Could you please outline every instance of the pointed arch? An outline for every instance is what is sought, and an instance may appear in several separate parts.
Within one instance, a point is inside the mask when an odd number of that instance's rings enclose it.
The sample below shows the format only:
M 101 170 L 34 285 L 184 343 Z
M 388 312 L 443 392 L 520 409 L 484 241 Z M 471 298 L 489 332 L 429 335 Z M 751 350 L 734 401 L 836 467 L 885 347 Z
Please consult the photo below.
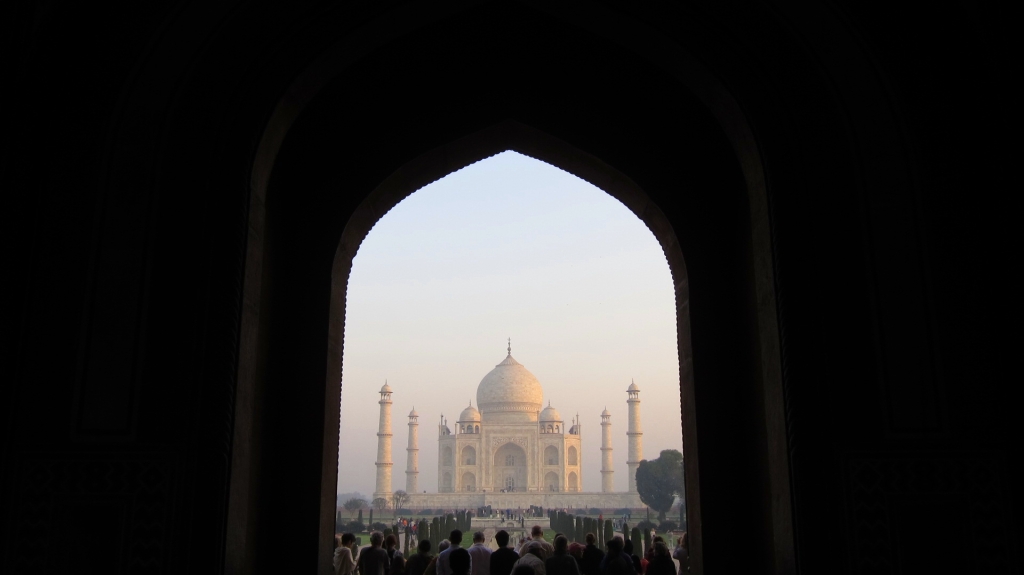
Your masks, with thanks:
M 550 445 L 545 448 L 544 453 L 544 465 L 552 466 L 559 464 L 559 457 L 558 448 L 552 445 Z
M 504 122 L 498 127 L 465 137 L 479 145 L 474 148 L 464 139 L 444 144 L 417 157 L 387 178 L 355 211 L 341 235 L 331 275 L 327 363 L 323 389 L 324 421 L 321 492 L 321 548 L 331 549 L 333 491 L 337 478 L 337 443 L 346 279 L 358 244 L 375 221 L 403 197 L 431 180 L 507 148 L 551 163 L 597 185 L 621 201 L 648 225 L 664 248 L 676 284 L 679 336 L 680 381 L 686 454 L 687 513 L 691 527 L 692 560 L 701 565 L 701 503 L 696 408 L 694 400 L 689 314 L 689 284 L 683 259 L 670 222 L 631 179 L 592 156 L 550 136 L 513 122 Z M 776 525 L 782 526 L 773 547 L 783 563 L 792 557 L 792 525 L 779 350 L 764 168 L 754 134 L 743 108 L 698 59 L 678 45 L 666 41 L 657 30 L 597 8 L 585 10 L 551 8 L 548 16 L 579 26 L 600 37 L 614 41 L 651 62 L 682 83 L 708 108 L 734 149 L 748 192 L 751 241 L 754 247 L 750 265 L 751 283 L 756 291 L 757 340 L 749 343 L 757 349 L 764 399 L 771 484 L 770 512 Z M 354 45 L 347 39 L 338 43 L 297 77 L 268 121 L 252 163 L 251 190 L 237 377 L 235 445 L 258 443 L 260 423 L 251 412 L 263 361 L 257 350 L 267 336 L 268 314 L 260 314 L 266 239 L 267 190 L 281 146 L 299 116 L 321 92 L 351 64 L 377 47 L 417 26 L 429 25 L 426 20 L 407 18 L 397 27 L 390 18 L 366 25 L 375 30 Z M 247 520 L 255 503 L 248 482 L 258 466 L 251 460 L 252 449 L 232 450 L 228 531 L 229 548 L 242 550 L 228 554 L 228 565 L 242 564 L 247 540 Z

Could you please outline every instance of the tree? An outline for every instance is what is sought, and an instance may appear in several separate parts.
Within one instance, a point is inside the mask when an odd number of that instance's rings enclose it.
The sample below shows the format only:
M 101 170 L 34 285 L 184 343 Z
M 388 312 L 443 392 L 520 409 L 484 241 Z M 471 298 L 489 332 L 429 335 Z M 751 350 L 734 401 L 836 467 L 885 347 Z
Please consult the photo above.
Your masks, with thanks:
M 343 507 L 351 513 L 360 510 L 366 506 L 366 501 L 362 499 L 358 498 L 351 498 L 344 502 Z
M 388 508 L 388 500 L 382 497 L 374 498 L 371 503 L 378 512 L 378 516 L 384 510 Z
M 665 513 L 670 510 L 677 496 L 683 496 L 682 464 L 682 455 L 678 450 L 669 449 L 662 451 L 657 459 L 641 461 L 636 473 L 636 485 L 639 496 L 644 503 L 658 512 L 658 522 L 665 521 Z
M 403 490 L 398 490 L 393 493 L 391 498 L 392 504 L 394 509 L 396 513 L 403 508 L 410 498 L 409 494 Z

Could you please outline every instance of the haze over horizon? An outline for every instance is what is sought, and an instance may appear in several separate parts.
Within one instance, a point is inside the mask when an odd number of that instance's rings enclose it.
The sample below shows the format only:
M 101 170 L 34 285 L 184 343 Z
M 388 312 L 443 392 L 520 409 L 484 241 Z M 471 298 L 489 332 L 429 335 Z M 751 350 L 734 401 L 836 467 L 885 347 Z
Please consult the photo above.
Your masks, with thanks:
M 414 407 L 419 414 L 419 490 L 437 491 L 437 426 L 443 413 L 452 429 L 461 410 L 476 400 L 477 383 L 506 355 L 506 339 L 511 337 L 512 355 L 540 380 L 545 400 L 559 410 L 567 424 L 578 412 L 582 425 L 583 491 L 600 491 L 600 413 L 606 406 L 612 414 L 616 491 L 626 491 L 626 389 L 633 380 L 641 388 L 644 458 L 656 458 L 662 449 L 682 449 L 674 293 L 668 263 L 654 235 L 624 205 L 595 186 L 546 163 L 512 152 L 504 152 L 451 174 L 415 192 L 386 214 L 369 233 L 356 255 L 348 285 L 342 396 L 338 492 L 374 492 L 379 389 L 386 380 L 393 390 L 392 490 L 405 489 L 408 412 Z

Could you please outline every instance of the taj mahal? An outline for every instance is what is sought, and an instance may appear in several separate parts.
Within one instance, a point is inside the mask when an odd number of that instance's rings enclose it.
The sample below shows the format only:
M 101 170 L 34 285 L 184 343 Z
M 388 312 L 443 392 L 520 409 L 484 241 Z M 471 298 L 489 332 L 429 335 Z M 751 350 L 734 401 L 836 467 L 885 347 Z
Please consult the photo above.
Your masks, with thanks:
M 419 416 L 414 407 L 407 417 L 409 427 L 405 490 L 410 496 L 408 508 L 473 508 L 490 505 L 499 508 L 525 508 L 531 505 L 547 507 L 595 507 L 638 508 L 643 506 L 636 491 L 635 474 L 643 455 L 639 387 L 632 382 L 626 391 L 628 421 L 627 490 L 616 493 L 614 486 L 611 413 L 606 408 L 601 415 L 601 492 L 581 491 L 583 476 L 587 470 L 582 457 L 583 428 L 578 414 L 567 424 L 555 406 L 544 405 L 542 385 L 531 372 L 512 357 L 509 343 L 507 356 L 482 378 L 477 388 L 475 407 L 471 400 L 452 427 L 442 415 L 438 425 L 438 493 L 424 493 L 418 488 Z M 391 425 L 392 389 L 386 382 L 380 391 L 380 410 L 375 497 L 389 498 L 392 493 L 392 430 Z

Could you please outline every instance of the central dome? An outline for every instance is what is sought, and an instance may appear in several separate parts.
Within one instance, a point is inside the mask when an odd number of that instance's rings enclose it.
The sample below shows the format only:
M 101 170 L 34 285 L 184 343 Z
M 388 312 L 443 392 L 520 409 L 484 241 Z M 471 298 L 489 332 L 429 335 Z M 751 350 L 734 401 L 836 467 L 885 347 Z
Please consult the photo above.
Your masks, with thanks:
M 512 357 L 509 350 L 509 355 L 482 379 L 477 389 L 477 405 L 482 413 L 504 412 L 530 412 L 535 414 L 542 409 L 543 392 L 540 384 L 536 377 Z

